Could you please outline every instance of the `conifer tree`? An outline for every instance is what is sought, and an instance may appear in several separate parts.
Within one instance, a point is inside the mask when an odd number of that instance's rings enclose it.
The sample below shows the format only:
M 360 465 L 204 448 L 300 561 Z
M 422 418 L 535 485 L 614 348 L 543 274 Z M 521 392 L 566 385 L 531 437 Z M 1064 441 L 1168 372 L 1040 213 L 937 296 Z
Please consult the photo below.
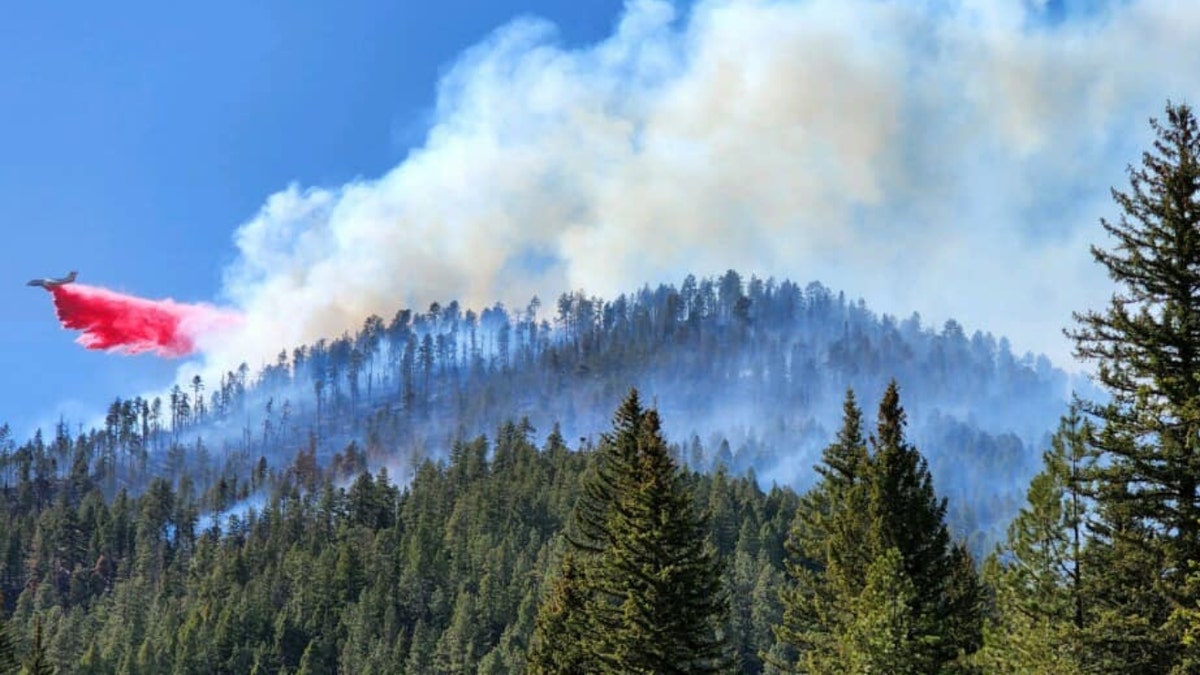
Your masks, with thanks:
M 862 414 L 852 391 L 848 391 L 843 404 L 843 424 L 835 441 L 823 451 L 821 464 L 814 468 L 822 478 L 804 498 L 791 528 L 786 545 L 790 555 L 785 567 L 795 583 L 783 590 L 784 615 L 782 623 L 774 628 L 777 638 L 801 651 L 808 668 L 818 673 L 837 668 L 839 635 L 845 632 L 852 613 L 848 603 L 864 588 L 871 550 L 865 545 L 871 525 L 868 512 L 870 459 L 862 432 Z
M 916 598 L 916 589 L 904 571 L 902 555 L 895 547 L 888 549 L 871 563 L 867 571 L 866 584 L 862 592 L 851 604 L 852 612 L 846 635 L 839 647 L 837 657 L 841 667 L 832 672 L 861 673 L 888 673 L 894 675 L 921 675 L 926 672 L 920 651 L 920 645 L 911 638 L 916 625 L 913 610 Z
M 574 552 L 569 551 L 564 554 L 557 576 L 552 582 L 549 593 L 535 619 L 535 627 L 528 655 L 528 669 L 531 675 L 584 675 L 595 670 L 595 662 L 584 648 L 587 632 L 585 608 L 586 590 Z
M 44 641 L 42 623 L 39 615 L 35 618 L 34 629 L 34 639 L 22 668 L 23 675 L 54 675 L 56 669 L 51 665 L 46 645 Z
M 580 493 L 573 511 L 571 525 L 566 534 L 569 543 L 574 549 L 593 554 L 601 552 L 611 543 L 608 521 L 616 495 L 623 490 L 630 490 L 637 467 L 640 431 L 645 419 L 646 412 L 641 403 L 638 392 L 634 388 L 614 414 L 614 431 L 603 435 L 598 450 L 581 483 Z
M 618 493 L 608 521 L 612 544 L 601 553 L 594 579 L 599 596 L 595 616 L 600 630 L 597 639 L 602 673 L 715 673 L 726 667 L 726 642 L 720 634 L 728 612 L 728 602 L 722 587 L 720 566 L 714 548 L 705 535 L 706 524 L 699 513 L 663 438 L 656 410 L 646 412 L 638 437 L 638 461 L 631 487 Z
M 870 672 L 892 657 L 896 660 L 889 672 L 958 672 L 964 670 L 963 657 L 979 648 L 981 637 L 981 591 L 972 560 L 962 545 L 952 545 L 944 520 L 945 502 L 937 498 L 925 460 L 904 438 L 905 413 L 899 402 L 898 385 L 890 383 L 880 404 L 876 433 L 870 439 L 873 453 L 867 454 L 859 429 L 861 417 L 851 395 L 847 395 L 842 432 L 823 455 L 822 480 L 805 498 L 788 540 L 792 557 L 787 569 L 795 585 L 783 592 L 784 620 L 776 629 L 778 639 L 800 651 L 798 666 L 806 673 Z M 880 607 L 885 594 L 890 594 L 887 609 Z
M 985 645 L 976 660 L 987 672 L 1016 674 L 1038 671 L 1064 675 L 1081 672 L 1085 661 L 1083 634 L 1085 623 L 1082 553 L 1085 510 L 1081 481 L 1090 457 L 1084 440 L 1091 431 L 1075 406 L 1062 420 L 1049 450 L 1043 454 L 1044 468 L 1031 482 L 1025 506 L 1010 525 L 1006 542 L 989 558 L 985 569 L 995 597 L 995 610 L 985 625 Z
M 941 648 L 941 655 L 945 660 L 943 672 L 973 675 L 979 670 L 972 665 L 970 657 L 983 646 L 983 630 L 986 589 L 979 575 L 974 558 L 968 549 L 965 541 L 959 540 L 952 545 L 950 552 L 949 575 L 935 605 L 940 620 L 938 644 Z
M 1098 554 L 1107 551 L 1108 561 L 1097 561 L 1099 604 L 1110 609 L 1103 623 L 1119 626 L 1111 641 L 1120 643 L 1110 667 L 1167 672 L 1182 659 L 1183 637 L 1169 620 L 1173 609 L 1194 604 L 1195 592 L 1187 582 L 1188 562 L 1200 559 L 1200 377 L 1200 211 L 1200 130 L 1191 107 L 1167 103 L 1165 122 L 1150 120 L 1157 137 L 1138 167 L 1129 167 L 1130 189 L 1111 192 L 1121 211 L 1118 222 L 1100 221 L 1115 244 L 1110 250 L 1093 245 L 1092 253 L 1118 287 L 1106 309 L 1074 314 L 1077 326 L 1066 332 L 1075 342 L 1075 356 L 1095 363 L 1097 380 L 1111 397 L 1086 409 L 1103 423 L 1091 444 L 1099 460 L 1092 473 L 1096 483 Z M 1150 564 L 1157 573 L 1141 574 L 1125 565 L 1135 558 L 1138 569 Z
M 604 438 L 594 471 L 586 476 L 574 513 L 575 533 L 567 542 L 578 558 L 567 555 L 553 594 L 541 604 L 534 641 L 541 645 L 530 654 L 530 670 L 545 673 L 714 673 L 729 670 L 729 650 L 721 632 L 728 614 L 728 600 L 722 588 L 721 567 L 706 533 L 706 525 L 663 438 L 657 411 L 643 409 L 635 389 L 616 412 L 614 433 Z M 578 653 L 553 655 L 546 649 L 548 640 L 582 633 Z
M 916 589 L 912 605 L 914 627 L 909 636 L 920 645 L 925 672 L 953 670 L 961 655 L 973 653 L 979 647 L 982 626 L 979 610 L 979 589 L 970 557 L 964 549 L 952 547 L 945 521 L 946 501 L 936 496 L 926 460 L 904 437 L 906 414 L 900 404 L 898 384 L 893 380 L 888 386 L 880 403 L 876 433 L 870 438 L 873 447 L 870 512 L 873 519 L 872 544 L 880 553 L 894 547 L 900 552 L 905 573 Z
M 548 596 L 540 604 L 527 665 L 532 673 L 562 674 L 594 672 L 597 667 L 596 645 L 584 641 L 595 635 L 597 607 L 593 573 L 596 567 L 596 557 L 610 545 L 609 518 L 617 494 L 623 489 L 631 489 L 638 449 L 637 438 L 645 416 L 638 392 L 634 388 L 614 414 L 614 431 L 603 435 L 600 444 L 580 482 L 580 489 L 565 536 L 568 547 Z M 558 637 L 575 640 L 571 648 L 563 650 L 557 642 Z

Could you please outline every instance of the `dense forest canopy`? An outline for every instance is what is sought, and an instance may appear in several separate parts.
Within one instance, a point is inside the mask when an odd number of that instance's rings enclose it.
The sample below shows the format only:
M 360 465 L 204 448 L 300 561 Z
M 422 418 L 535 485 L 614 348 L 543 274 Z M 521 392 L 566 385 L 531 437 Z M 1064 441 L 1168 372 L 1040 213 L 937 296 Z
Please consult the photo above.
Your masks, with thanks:
M 980 555 L 1014 515 L 1027 476 L 1036 470 L 1034 447 L 1062 405 L 1067 378 L 1044 358 L 1014 356 L 1007 341 L 977 331 L 971 337 L 953 320 L 935 331 L 914 315 L 900 322 L 819 285 L 744 278 L 732 270 L 719 278 L 686 280 L 606 301 L 577 292 L 560 296 L 552 314 L 535 301 L 518 313 L 497 305 L 478 314 L 451 304 L 367 319 L 360 332 L 293 349 L 256 373 L 244 365 L 211 383 L 199 376 L 161 397 L 114 400 L 101 428 L 73 431 L 66 422 L 21 444 L 0 430 L 0 479 L 9 502 L 7 561 L 0 588 L 18 626 L 44 621 L 51 660 L 101 672 L 199 671 L 215 662 L 220 672 L 347 669 L 351 672 L 455 672 L 484 663 L 500 672 L 519 670 L 533 627 L 533 610 L 563 546 L 554 537 L 568 520 L 583 470 L 609 423 L 612 406 L 631 386 L 640 387 L 661 417 L 671 456 L 695 472 L 687 480 L 706 513 L 730 602 L 727 653 L 749 673 L 790 652 L 771 630 L 782 619 L 787 535 L 800 489 L 812 484 L 848 388 L 877 397 L 890 379 L 902 379 L 913 431 L 954 500 L 949 521 Z M 349 627 L 366 593 L 376 605 Z M 470 550 L 446 550 L 450 538 L 470 544 Z M 259 594 L 271 589 L 289 608 Z M 275 618 L 254 619 L 254 606 Z
M 452 304 L 368 319 L 360 332 L 288 351 L 254 375 L 245 365 L 211 383 L 198 377 L 163 398 L 114 400 L 101 428 L 73 432 L 65 422 L 22 443 L 0 427 L 0 671 L 111 673 L 556 673 L 781 672 L 842 673 L 1190 673 L 1200 668 L 1200 384 L 1195 376 L 1200 340 L 1200 132 L 1190 107 L 1169 104 L 1154 146 L 1130 172 L 1130 190 L 1113 192 L 1123 216 L 1102 225 L 1117 244 L 1092 250 L 1119 288 L 1106 308 L 1080 312 L 1068 332 L 1080 357 L 1095 363 L 1101 392 L 1063 404 L 1067 377 L 1042 358 L 1014 357 L 1008 344 L 950 321 L 937 330 L 875 314 L 823 288 L 726 274 L 603 301 L 577 292 L 560 297 L 551 323 L 536 300 L 517 313 L 498 305 L 477 314 Z
M 486 433 L 502 420 L 526 418 L 543 433 L 558 423 L 567 439 L 594 438 L 606 426 L 612 403 L 635 385 L 661 410 L 669 439 L 686 447 L 685 462 L 704 471 L 723 463 L 735 475 L 752 469 L 763 483 L 805 488 L 814 480 L 811 468 L 831 433 L 847 388 L 876 397 L 892 377 L 903 384 L 914 437 L 927 452 L 939 483 L 956 490 L 950 519 L 980 547 L 1000 536 L 1037 464 L 1037 448 L 1064 409 L 1070 379 L 1043 357 L 1014 354 L 1008 341 L 977 330 L 970 335 L 953 319 L 936 328 L 924 325 L 916 313 L 903 320 L 874 312 L 821 285 L 749 277 L 730 271 L 717 278 L 688 277 L 678 286 L 662 285 L 606 300 L 573 291 L 546 308 L 536 298 L 519 311 L 496 305 L 477 312 L 452 303 L 431 305 L 425 312 L 402 309 L 389 319 L 368 317 L 358 332 L 279 352 L 278 359 L 255 372 L 245 364 L 214 379 L 197 376 L 159 397 L 114 400 L 101 428 L 85 430 L 61 423 L 46 451 L 37 439 L 19 446 L 9 435 L 0 436 L 0 475 L 10 478 L 36 455 L 64 474 L 74 460 L 70 448 L 83 442 L 110 499 L 122 486 L 139 493 L 155 476 L 177 481 L 187 469 L 202 494 L 224 483 L 244 486 L 261 459 L 271 468 L 286 465 L 300 449 L 311 450 L 322 464 L 352 445 L 371 467 L 387 466 L 401 483 L 411 477 L 413 466 L 425 457 L 443 458 L 451 441 Z M 228 507 L 224 497 L 200 503 L 204 512 Z

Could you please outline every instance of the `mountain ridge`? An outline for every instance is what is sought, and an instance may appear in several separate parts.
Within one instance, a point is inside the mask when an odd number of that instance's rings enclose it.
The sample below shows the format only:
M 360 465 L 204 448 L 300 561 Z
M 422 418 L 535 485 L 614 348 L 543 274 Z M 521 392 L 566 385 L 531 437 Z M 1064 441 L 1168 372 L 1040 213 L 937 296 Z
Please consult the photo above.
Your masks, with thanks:
M 738 475 L 752 469 L 761 482 L 806 488 L 821 447 L 829 441 L 845 389 L 854 389 L 869 410 L 889 380 L 897 379 L 903 392 L 913 439 L 928 457 L 941 491 L 952 496 L 952 522 L 979 544 L 999 537 L 1038 464 L 1041 444 L 1065 407 L 1068 376 L 1043 356 L 1014 356 L 1008 341 L 977 330 L 970 336 L 951 319 L 938 330 L 922 324 L 918 313 L 902 320 L 869 310 L 864 300 L 852 301 L 820 284 L 743 277 L 732 269 L 719 277 L 687 276 L 679 286 L 662 284 L 606 300 L 577 291 L 560 295 L 546 313 L 536 297 L 523 309 L 511 310 L 498 303 L 477 313 L 454 302 L 432 304 L 426 312 L 401 309 L 388 321 L 371 315 L 358 331 L 285 351 L 255 374 L 245 364 L 209 383 L 198 377 L 155 399 L 118 399 L 110 405 L 102 427 L 80 434 L 107 449 L 95 463 L 113 467 L 110 487 L 146 485 L 154 475 L 177 479 L 185 466 L 207 465 L 208 490 L 222 480 L 243 483 L 262 461 L 272 468 L 287 466 L 306 448 L 317 462 L 328 463 L 353 444 L 370 466 L 386 466 L 403 482 L 424 457 L 443 458 L 454 442 L 490 432 L 505 420 L 523 420 L 543 434 L 554 428 L 587 444 L 607 425 L 610 408 L 628 387 L 637 387 L 662 411 L 668 437 L 691 468 L 710 471 L 721 463 Z M 58 446 L 78 444 L 65 429 L 57 429 Z

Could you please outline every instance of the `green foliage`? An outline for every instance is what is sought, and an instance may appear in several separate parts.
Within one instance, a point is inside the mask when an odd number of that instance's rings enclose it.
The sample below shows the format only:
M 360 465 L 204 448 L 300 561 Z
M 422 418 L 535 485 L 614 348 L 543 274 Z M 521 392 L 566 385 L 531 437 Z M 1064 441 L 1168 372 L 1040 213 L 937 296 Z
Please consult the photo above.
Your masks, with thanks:
M 34 634 L 32 643 L 21 670 L 22 675 L 54 675 L 56 669 L 51 665 L 46 644 L 44 640 L 41 618 L 37 617 L 34 622 Z
M 1178 673 L 1191 673 L 1200 671 L 1200 600 L 1189 605 L 1185 604 L 1178 607 L 1171 617 L 1172 628 L 1182 635 L 1182 641 L 1183 652 L 1180 660 L 1173 672 Z M 1189 592 L 1200 599 L 1200 563 L 1192 562 L 1192 571 L 1187 580 Z
M 836 658 L 847 673 L 892 673 L 896 675 L 917 675 L 928 672 L 920 642 L 912 638 L 917 630 L 913 607 L 916 603 L 916 588 L 903 569 L 903 557 L 899 549 L 893 547 L 886 550 L 869 565 L 863 591 L 850 602 L 850 619 Z
M 563 557 L 549 591 L 538 612 L 528 658 L 528 670 L 531 675 L 583 675 L 596 671 L 598 661 L 587 648 L 588 630 L 586 611 L 588 588 L 573 552 L 568 551 Z
M 593 470 L 586 476 L 574 512 L 575 532 L 552 595 L 541 605 L 530 663 L 532 672 L 665 673 L 704 673 L 725 671 L 730 666 L 727 642 L 722 635 L 729 610 L 717 554 L 705 536 L 706 524 L 694 505 L 694 499 L 663 438 L 657 411 L 643 409 L 635 389 L 616 412 L 614 432 L 603 439 Z M 548 647 L 559 639 L 578 639 L 578 647 L 555 655 Z
M 602 552 L 594 572 L 599 632 L 597 646 L 607 672 L 686 673 L 720 672 L 725 666 L 726 646 L 720 635 L 729 608 L 721 582 L 721 570 L 711 543 L 706 541 L 704 524 L 661 435 L 656 411 L 646 413 L 638 439 L 639 451 L 634 480 L 617 494 L 608 522 L 611 544 Z
M 0 623 L 0 675 L 10 675 L 17 671 L 20 665 L 18 660 L 16 647 L 10 630 L 10 626 L 6 623 Z
M 824 450 L 820 467 L 816 469 L 822 480 L 804 496 L 786 543 L 791 555 L 786 567 L 795 584 L 786 588 L 782 597 L 784 606 L 783 621 L 775 628 L 779 640 L 803 653 L 803 661 L 814 673 L 835 671 L 841 661 L 839 642 L 854 611 L 849 604 L 866 584 L 866 575 L 872 550 L 866 546 L 871 532 L 869 477 L 871 462 L 862 433 L 862 415 L 852 392 L 848 390 L 843 407 L 843 425 L 835 442 Z
M 872 453 L 868 453 L 861 434 L 861 414 L 851 393 L 846 398 L 842 431 L 823 455 L 822 479 L 804 499 L 787 542 L 792 556 L 787 568 L 794 584 L 783 592 L 784 616 L 776 631 L 779 640 L 799 651 L 797 668 L 812 673 L 874 672 L 887 662 L 889 672 L 958 672 L 965 669 L 963 658 L 980 647 L 982 593 L 970 555 L 962 545 L 952 545 L 945 523 L 945 501 L 937 499 L 924 458 L 904 439 L 905 414 L 899 402 L 898 387 L 892 381 L 880 402 L 876 432 L 870 439 Z
M 448 463 L 417 462 L 404 489 L 392 484 L 387 471 L 343 476 L 346 459 L 324 468 L 301 452 L 302 471 L 264 470 L 259 503 L 252 509 L 227 506 L 223 516 L 188 529 L 206 495 L 189 487 L 195 478 L 186 469 L 176 480 L 159 479 L 137 494 L 122 490 L 106 498 L 102 482 L 65 478 L 42 484 L 43 496 L 0 516 L 0 563 L 0 588 L 15 590 L 12 603 L 1 603 L 23 635 L 40 621 L 46 663 L 65 673 L 157 673 L 346 672 L 350 673 L 525 672 L 540 597 L 554 597 L 553 579 L 572 575 L 552 572 L 563 558 L 561 534 L 578 499 L 586 467 L 595 463 L 599 450 L 569 451 L 560 433 L 551 433 L 541 451 L 530 442 L 533 430 L 525 421 L 500 425 L 491 441 L 482 437 L 452 443 Z M 723 503 L 731 535 L 724 554 L 702 545 L 711 564 L 742 551 L 739 575 L 755 597 L 771 600 L 748 608 L 744 623 L 714 619 L 705 625 L 743 653 L 770 650 L 772 613 L 782 579 L 779 555 L 798 498 L 786 489 L 763 493 L 751 478 L 711 477 L 677 471 L 672 487 L 691 492 L 686 500 L 645 501 L 640 516 L 624 525 L 631 533 L 652 522 L 650 509 Z M 685 547 L 711 539 L 713 526 L 696 519 Z M 33 494 L 37 480 L 31 471 L 27 482 L 16 481 L 7 495 Z M 555 638 L 546 643 L 555 655 L 576 642 Z M 688 530 L 665 528 L 662 535 L 678 544 Z M 243 484 L 230 478 L 226 489 L 237 495 Z M 661 456 L 643 469 L 664 468 Z M 744 672 L 761 672 L 761 663 L 750 663 Z
M 1150 121 L 1157 138 L 1139 166 L 1130 168 L 1130 190 L 1112 192 L 1121 212 L 1118 222 L 1101 221 L 1115 245 L 1110 249 L 1091 247 L 1094 257 L 1118 286 L 1107 309 L 1074 315 L 1078 326 L 1067 333 L 1075 340 L 1076 354 L 1097 364 L 1097 378 L 1111 396 L 1109 402 L 1090 404 L 1087 409 L 1102 425 L 1090 441 L 1098 460 L 1091 474 L 1095 487 L 1094 539 L 1087 555 L 1097 573 L 1092 579 L 1096 615 L 1090 631 L 1103 667 L 1126 672 L 1167 672 L 1181 663 L 1186 636 L 1170 618 L 1175 608 L 1195 605 L 1197 597 L 1187 578 L 1190 562 L 1200 558 L 1200 377 L 1200 267 L 1200 128 L 1190 106 L 1167 104 L 1165 122 Z
M 1086 514 L 1082 480 L 1091 460 L 1085 441 L 1091 430 L 1074 408 L 1063 419 L 1044 458 L 1044 470 L 1031 480 L 1027 502 L 1009 528 L 1008 539 L 989 559 L 985 567 L 987 579 L 993 590 L 995 607 L 985 626 L 985 646 L 974 661 L 990 673 L 1013 673 L 1043 672 L 1063 675 L 1086 672 L 1088 650 L 1084 635 L 1092 614 L 1085 606 L 1083 547 L 1085 543 L 1083 527 Z

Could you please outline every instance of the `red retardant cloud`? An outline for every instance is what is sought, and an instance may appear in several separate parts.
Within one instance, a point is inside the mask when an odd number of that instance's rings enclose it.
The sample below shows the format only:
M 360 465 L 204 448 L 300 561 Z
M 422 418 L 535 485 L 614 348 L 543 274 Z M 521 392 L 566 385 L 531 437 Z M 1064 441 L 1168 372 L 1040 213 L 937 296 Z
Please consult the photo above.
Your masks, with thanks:
M 195 351 L 197 337 L 236 325 L 241 319 L 237 313 L 204 304 L 182 304 L 169 299 L 151 300 L 127 295 L 97 287 L 72 283 L 51 288 L 57 316 L 64 328 L 83 331 L 76 341 L 88 349 L 114 351 L 126 354 L 150 352 L 166 357 L 182 357 Z

